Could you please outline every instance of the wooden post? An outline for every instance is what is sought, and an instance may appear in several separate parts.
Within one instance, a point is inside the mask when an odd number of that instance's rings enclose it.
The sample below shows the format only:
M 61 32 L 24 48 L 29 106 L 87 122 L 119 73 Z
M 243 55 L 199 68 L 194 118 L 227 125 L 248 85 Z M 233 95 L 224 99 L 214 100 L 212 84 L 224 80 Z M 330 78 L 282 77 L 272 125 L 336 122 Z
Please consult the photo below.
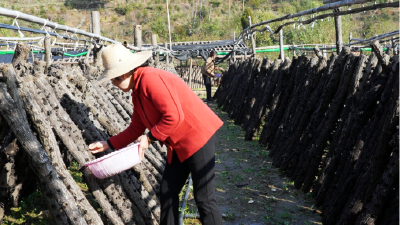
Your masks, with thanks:
M 349 35 L 349 42 L 348 43 L 350 44 L 352 40 L 352 32 L 350 32 Z
M 46 61 L 45 74 L 49 73 L 48 72 L 48 68 L 50 67 L 51 63 L 51 38 L 49 34 L 46 34 L 44 42 L 45 48 L 45 63 Z
M 279 37 L 280 53 L 280 58 L 284 63 L 284 55 L 283 40 L 283 30 L 282 28 L 279 32 Z
M 324 49 L 322 51 L 323 53 L 323 57 L 326 58 L 327 58 L 327 56 L 326 49 Z M 326 45 L 325 44 L 321 47 L 326 48 Z
M 166 0 L 167 8 L 167 12 L 168 24 L 169 38 L 170 46 L 170 50 L 172 50 L 171 34 L 170 23 L 169 8 L 168 4 L 169 6 L 168 0 Z
M 192 65 L 192 58 L 190 58 L 190 67 L 188 79 L 188 85 L 191 89 L 192 87 L 192 83 L 191 85 L 192 77 L 193 70 Z
M 156 47 L 158 45 L 157 42 L 157 34 L 152 34 L 152 37 L 151 42 L 153 47 Z M 155 61 L 155 65 L 156 67 L 159 63 L 159 54 L 160 53 L 156 52 Z
M 16 47 L 14 55 L 12 60 L 12 64 L 14 67 L 20 63 L 25 63 L 28 59 L 30 50 L 31 50 L 30 46 L 22 42 L 19 42 Z
M 251 42 L 253 55 L 255 58 L 256 52 L 255 47 L 255 43 L 253 35 L 253 32 L 251 35 Z M 249 26 L 250 28 L 252 24 L 251 17 L 251 16 L 248 16 Z
M 338 55 L 339 55 L 343 46 L 342 33 L 342 29 L 341 16 L 335 16 L 335 21 L 336 39 L 336 51 Z M 340 10 L 340 8 L 336 8 L 338 9 L 334 9 L 334 12 L 339 12 Z
M 165 52 L 167 67 L 169 64 L 169 59 L 168 54 L 169 53 Z M 168 48 L 167 42 L 164 43 L 165 48 Z
M 151 38 L 152 43 L 151 41 L 152 45 L 153 46 L 155 46 L 153 47 L 157 46 L 157 34 L 152 34 L 152 40 Z
M 142 45 L 142 29 L 141 25 L 135 25 L 134 30 L 135 35 L 134 38 L 134 45 L 138 47 L 141 47 Z
M 98 11 L 92 11 L 91 14 L 91 21 L 92 33 L 99 35 L 101 35 L 100 17 L 100 15 Z
M 293 43 L 293 56 L 296 56 L 296 53 L 294 41 Z

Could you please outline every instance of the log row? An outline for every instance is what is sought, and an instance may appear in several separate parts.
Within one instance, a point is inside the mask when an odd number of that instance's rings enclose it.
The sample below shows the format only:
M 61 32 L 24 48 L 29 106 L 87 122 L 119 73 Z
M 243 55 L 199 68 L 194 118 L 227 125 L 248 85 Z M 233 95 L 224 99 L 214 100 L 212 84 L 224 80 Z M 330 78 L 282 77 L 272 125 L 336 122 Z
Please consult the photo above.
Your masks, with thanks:
M 124 93 L 109 83 L 102 86 L 95 86 L 94 82 L 101 73 L 101 69 L 80 62 L 79 67 L 68 67 L 56 64 L 49 67 L 43 62 L 26 63 L 26 59 L 17 58 L 15 66 L 5 64 L 1 69 L 0 83 L 1 89 L 0 122 L 5 128 L 0 129 L 0 175 L 2 180 L 0 194 L 0 203 L 5 203 L 3 212 L 18 204 L 18 200 L 29 184 L 36 179 L 51 212 L 55 224 L 158 224 L 160 219 L 159 188 L 166 162 L 166 147 L 154 142 L 145 153 L 145 158 L 141 164 L 112 177 L 101 180 L 96 178 L 83 164 L 104 154 L 92 155 L 88 149 L 88 144 L 105 139 L 122 131 L 129 125 L 133 109 L 130 93 Z M 77 162 L 89 189 L 87 194 L 92 195 L 97 203 L 96 207 L 90 202 L 67 170 L 72 161 Z M 31 167 L 20 166 L 20 161 Z M 100 214 L 95 208 L 101 208 Z M 23 53 L 18 57 L 25 57 Z
M 399 63 L 399 55 L 387 55 L 377 41 L 370 43 L 373 50 L 371 55 L 354 56 L 346 46 L 339 55 L 332 55 L 328 60 L 318 53 L 314 58 L 304 55 L 286 61 L 264 58 L 260 64 L 258 59 L 250 58 L 244 62 L 231 65 L 221 82 L 216 93 L 218 107 L 227 112 L 231 119 L 245 131 L 245 140 L 251 140 L 255 138 L 268 149 L 274 165 L 294 181 L 294 186 L 306 193 L 311 192 L 316 200 L 316 206 L 323 210 L 323 224 L 398 224 L 399 219 L 398 208 L 398 163 Z

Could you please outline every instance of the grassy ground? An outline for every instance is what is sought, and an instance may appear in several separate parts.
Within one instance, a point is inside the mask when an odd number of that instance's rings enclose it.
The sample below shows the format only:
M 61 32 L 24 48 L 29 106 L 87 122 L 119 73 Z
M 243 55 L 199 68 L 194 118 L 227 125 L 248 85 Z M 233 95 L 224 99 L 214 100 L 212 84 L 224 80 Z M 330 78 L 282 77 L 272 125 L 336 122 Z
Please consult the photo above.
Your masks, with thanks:
M 258 143 L 257 139 L 252 141 L 244 141 L 244 133 L 239 126 L 236 126 L 226 113 L 216 108 L 216 103 L 207 103 L 224 122 L 224 124 L 217 133 L 219 138 L 216 151 L 216 177 L 215 181 L 217 198 L 223 215 L 224 224 L 250 224 L 254 225 L 259 224 L 321 224 L 320 211 L 313 206 L 314 199 L 311 197 L 311 193 L 303 193 L 293 187 L 293 182 L 282 175 L 278 169 L 272 166 L 272 160 L 268 155 L 268 150 Z M 198 212 L 191 192 L 188 203 L 188 206 L 183 209 L 185 213 L 193 214 Z M 185 224 L 197 224 L 200 222 L 196 219 L 185 219 Z M 200 96 L 202 99 L 206 96 Z

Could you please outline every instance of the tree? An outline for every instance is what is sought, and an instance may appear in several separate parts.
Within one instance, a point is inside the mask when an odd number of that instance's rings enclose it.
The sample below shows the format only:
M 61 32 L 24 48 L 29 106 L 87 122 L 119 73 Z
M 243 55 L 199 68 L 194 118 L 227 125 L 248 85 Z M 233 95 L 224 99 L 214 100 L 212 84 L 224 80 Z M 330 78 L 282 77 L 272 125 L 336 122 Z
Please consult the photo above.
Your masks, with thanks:
M 248 19 L 249 15 L 251 18 L 254 18 L 254 16 L 251 10 L 251 9 L 246 7 L 242 16 L 241 19 L 242 28 L 245 29 L 249 27 L 249 23 Z

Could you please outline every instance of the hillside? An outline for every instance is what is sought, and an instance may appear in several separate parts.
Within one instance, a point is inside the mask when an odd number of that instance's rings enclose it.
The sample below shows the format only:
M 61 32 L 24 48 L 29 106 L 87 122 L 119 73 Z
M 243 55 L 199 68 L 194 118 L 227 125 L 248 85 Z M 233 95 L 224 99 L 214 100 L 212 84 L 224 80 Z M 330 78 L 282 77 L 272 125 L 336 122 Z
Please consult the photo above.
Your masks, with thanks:
M 142 25 L 144 43 L 151 43 L 151 33 L 158 33 L 158 43 L 168 42 L 168 27 L 165 0 L 143 1 L 133 0 L 18 0 L 11 0 L 7 2 L 0 3 L 1 7 L 13 9 L 44 18 L 48 18 L 57 23 L 89 31 L 90 17 L 90 10 L 100 10 L 102 35 L 120 41 L 133 42 L 133 28 L 137 23 Z M 173 42 L 184 41 L 232 39 L 234 34 L 238 35 L 242 29 L 241 18 L 243 9 L 242 0 L 232 0 L 228 1 L 214 0 L 210 1 L 188 0 L 171 0 L 169 7 Z M 342 16 L 344 41 L 348 42 L 349 32 L 355 38 L 366 38 L 398 29 L 398 9 L 383 9 L 352 15 Z M 253 15 L 252 22 L 256 23 L 288 14 L 302 11 L 323 5 L 322 0 L 244 0 L 244 7 L 249 9 Z M 284 44 L 335 43 L 334 24 L 333 19 L 325 19 L 309 25 L 303 26 L 299 25 L 284 27 Z M 263 32 L 256 35 L 256 46 L 274 45 L 278 43 L 278 35 Z M 18 36 L 17 32 L 1 29 L 0 36 Z M 22 21 L 18 21 L 21 26 L 40 29 L 40 26 Z M 0 17 L 0 23 L 12 24 L 13 18 Z M 272 30 L 282 23 L 271 24 Z M 375 3 L 382 3 L 390 0 L 380 0 Z M 306 20 L 310 16 L 301 18 Z

